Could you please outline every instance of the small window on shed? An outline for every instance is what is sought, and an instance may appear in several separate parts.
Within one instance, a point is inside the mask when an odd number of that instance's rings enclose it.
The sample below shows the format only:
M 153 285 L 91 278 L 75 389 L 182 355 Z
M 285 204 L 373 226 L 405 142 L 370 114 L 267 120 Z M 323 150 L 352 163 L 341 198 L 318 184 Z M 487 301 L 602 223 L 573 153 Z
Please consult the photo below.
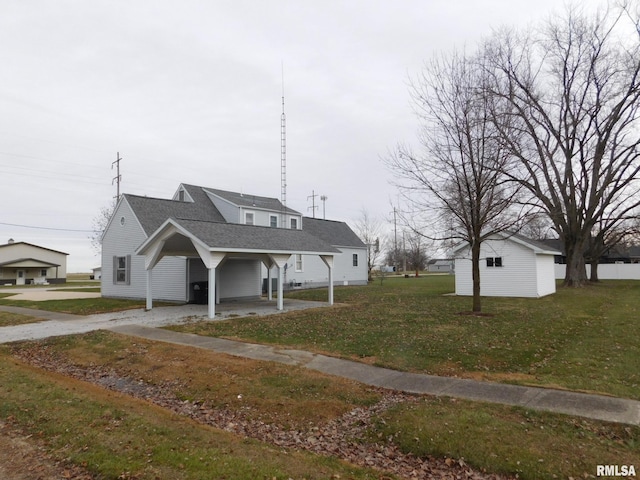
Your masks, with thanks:
M 502 257 L 487 257 L 486 260 L 486 266 L 489 267 L 502 267 Z

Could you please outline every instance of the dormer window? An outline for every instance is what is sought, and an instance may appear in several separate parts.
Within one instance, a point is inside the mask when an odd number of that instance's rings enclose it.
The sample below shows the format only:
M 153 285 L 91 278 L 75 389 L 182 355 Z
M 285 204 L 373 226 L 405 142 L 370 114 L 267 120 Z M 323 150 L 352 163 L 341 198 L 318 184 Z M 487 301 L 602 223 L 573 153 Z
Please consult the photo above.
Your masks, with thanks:
M 278 217 L 275 215 L 270 215 L 270 227 L 275 228 L 277 228 L 278 224 Z
M 292 218 L 291 217 L 290 222 L 291 229 L 296 229 L 298 228 L 297 224 L 298 226 L 297 218 Z
M 254 213 L 252 212 L 245 212 L 245 224 L 248 225 L 254 225 Z
M 178 193 L 178 199 L 180 202 L 184 202 L 185 200 L 185 194 L 184 190 L 180 189 Z

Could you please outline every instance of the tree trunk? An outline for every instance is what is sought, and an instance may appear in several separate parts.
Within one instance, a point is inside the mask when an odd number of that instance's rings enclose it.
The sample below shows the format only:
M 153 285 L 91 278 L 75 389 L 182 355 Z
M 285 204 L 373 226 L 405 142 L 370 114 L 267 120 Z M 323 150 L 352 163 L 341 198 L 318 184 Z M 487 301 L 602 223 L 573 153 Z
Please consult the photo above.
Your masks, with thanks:
M 472 271 L 473 293 L 473 297 L 472 312 L 477 313 L 481 313 L 480 278 L 480 270 L 479 266 L 480 258 L 480 242 L 474 241 L 471 246 L 472 260 Z
M 590 282 L 594 282 L 595 283 L 599 282 L 598 273 L 598 258 L 594 258 L 596 259 L 592 259 L 590 263 L 591 267 L 590 272 Z
M 574 243 L 566 242 L 565 247 L 567 255 L 566 273 L 565 274 L 564 286 L 571 287 L 579 287 L 583 286 L 587 283 L 586 266 L 584 254 L 585 252 L 585 247 L 584 242 L 576 242 Z

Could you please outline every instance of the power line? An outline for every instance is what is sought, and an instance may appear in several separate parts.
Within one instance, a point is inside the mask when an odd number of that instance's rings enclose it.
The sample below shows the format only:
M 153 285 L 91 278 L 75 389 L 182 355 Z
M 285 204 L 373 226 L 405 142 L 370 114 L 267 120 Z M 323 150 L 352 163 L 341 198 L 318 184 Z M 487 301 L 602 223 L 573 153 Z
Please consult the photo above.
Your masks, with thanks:
M 49 227 L 45 227 L 26 225 L 1 222 L 0 221 L 0 225 L 27 228 L 46 230 L 55 231 L 75 232 L 84 233 L 93 233 L 98 232 L 95 230 L 86 230 L 72 229 L 68 229 Z

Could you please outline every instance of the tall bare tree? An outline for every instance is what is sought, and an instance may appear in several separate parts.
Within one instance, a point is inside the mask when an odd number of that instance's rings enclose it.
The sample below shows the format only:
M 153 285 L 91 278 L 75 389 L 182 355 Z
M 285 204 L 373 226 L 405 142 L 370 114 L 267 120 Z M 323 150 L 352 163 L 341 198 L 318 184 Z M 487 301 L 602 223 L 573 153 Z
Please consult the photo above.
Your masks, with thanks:
M 480 58 L 455 53 L 434 59 L 426 65 L 422 73 L 411 85 L 411 96 L 421 124 L 420 138 L 421 154 L 416 154 L 407 146 L 399 146 L 386 161 L 398 178 L 397 184 L 409 208 L 405 218 L 413 219 L 412 230 L 421 233 L 431 231 L 430 237 L 439 240 L 451 239 L 468 242 L 471 253 L 473 289 L 473 312 L 481 312 L 480 279 L 480 249 L 482 242 L 492 235 L 513 228 L 519 218 L 519 208 L 514 208 L 518 185 L 505 181 L 504 171 L 508 170 L 509 154 L 503 149 L 491 116 L 493 98 L 484 94 L 485 77 Z
M 494 95 L 495 121 L 504 143 L 518 161 L 519 167 L 510 166 L 506 174 L 528 190 L 537 203 L 547 214 L 564 244 L 567 258 L 565 285 L 580 286 L 586 282 L 585 256 L 594 230 L 605 232 L 614 226 L 618 218 L 626 216 L 640 205 L 638 178 L 640 170 L 640 128 L 638 115 L 640 104 L 640 31 L 637 12 L 632 12 L 628 4 L 589 15 L 569 7 L 565 16 L 552 18 L 542 29 L 523 33 L 505 30 L 498 32 L 486 43 L 485 60 L 490 66 L 490 94 Z
M 371 215 L 366 209 L 362 209 L 361 214 L 354 224 L 355 230 L 359 237 L 367 247 L 367 258 L 368 276 L 369 282 L 372 278 L 372 271 L 381 253 L 380 238 L 382 231 L 382 225 L 381 221 Z

